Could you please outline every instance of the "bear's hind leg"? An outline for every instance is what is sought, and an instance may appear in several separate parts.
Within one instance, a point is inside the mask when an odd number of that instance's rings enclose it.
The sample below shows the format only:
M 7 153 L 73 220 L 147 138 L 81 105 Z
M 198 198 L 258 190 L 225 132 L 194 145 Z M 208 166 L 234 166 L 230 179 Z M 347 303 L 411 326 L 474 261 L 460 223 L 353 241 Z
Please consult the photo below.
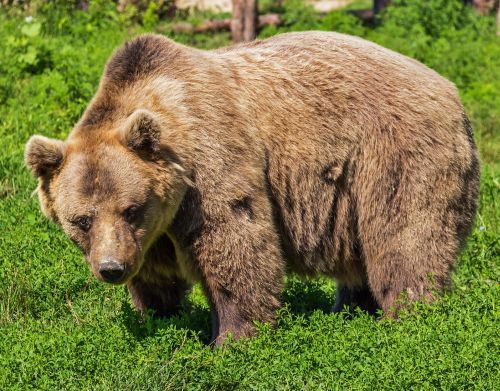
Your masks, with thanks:
M 457 133 L 450 143 L 424 145 L 421 141 L 419 147 L 406 150 L 394 147 L 399 140 L 388 138 L 373 138 L 376 142 L 366 145 L 364 162 L 358 165 L 359 173 L 355 188 L 357 196 L 358 229 L 369 286 L 374 296 L 387 316 L 396 316 L 399 308 L 405 305 L 405 301 L 432 301 L 440 291 L 449 285 L 451 271 L 472 224 L 475 212 L 479 177 L 478 164 L 475 153 L 466 136 Z
M 396 317 L 398 310 L 407 305 L 408 301 L 432 301 L 435 297 L 435 293 L 443 290 L 449 284 L 449 274 L 451 270 L 451 262 L 438 262 L 438 256 L 433 254 L 405 254 L 399 251 L 389 251 L 370 261 L 367 268 L 369 284 L 375 298 L 387 317 Z
M 341 312 L 346 306 L 350 312 L 355 308 L 358 307 L 372 315 L 374 315 L 380 307 L 374 297 L 368 286 L 358 287 L 350 287 L 339 282 L 337 284 L 336 301 L 333 308 L 333 312 Z

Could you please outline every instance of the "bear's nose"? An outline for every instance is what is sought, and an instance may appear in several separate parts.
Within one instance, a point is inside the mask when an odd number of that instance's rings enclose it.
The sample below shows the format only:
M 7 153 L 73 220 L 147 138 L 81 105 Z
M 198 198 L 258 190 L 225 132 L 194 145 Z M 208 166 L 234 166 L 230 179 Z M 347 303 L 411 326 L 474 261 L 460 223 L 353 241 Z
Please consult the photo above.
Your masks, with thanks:
M 103 279 L 107 282 L 113 283 L 117 283 L 121 281 L 125 275 L 126 271 L 125 264 L 116 261 L 112 259 L 106 259 L 99 263 L 99 272 Z

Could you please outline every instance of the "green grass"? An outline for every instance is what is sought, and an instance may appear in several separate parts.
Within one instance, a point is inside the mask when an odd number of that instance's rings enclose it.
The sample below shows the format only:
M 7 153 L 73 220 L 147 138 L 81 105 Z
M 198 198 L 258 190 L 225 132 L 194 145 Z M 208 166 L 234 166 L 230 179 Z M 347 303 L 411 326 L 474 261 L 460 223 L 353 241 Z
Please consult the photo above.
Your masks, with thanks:
M 0 14 L 0 257 L 0 389 L 203 389 L 308 389 L 312 390 L 351 389 L 488 389 L 500 389 L 499 291 L 500 113 L 499 93 L 500 40 L 494 36 L 494 18 L 481 18 L 453 9 L 443 11 L 442 0 L 429 1 L 435 8 L 426 9 L 417 1 L 412 5 L 400 0 L 375 29 L 362 26 L 357 20 L 338 12 L 320 18 L 296 2 L 284 2 L 285 27 L 262 31 L 263 36 L 282 31 L 306 28 L 333 29 L 357 34 L 422 60 L 456 83 L 472 120 L 482 159 L 482 174 L 480 207 L 476 225 L 453 275 L 453 290 L 431 305 L 418 305 L 398 321 L 377 320 L 361 312 L 350 317 L 328 312 L 335 300 L 335 283 L 327 279 L 302 280 L 289 276 L 276 328 L 260 325 L 258 336 L 215 350 L 206 345 L 211 330 L 208 304 L 196 285 L 180 316 L 159 321 L 135 314 L 124 288 L 98 283 L 88 270 L 78 251 L 55 225 L 42 218 L 36 198 L 30 197 L 35 185 L 22 163 L 23 146 L 30 135 L 35 133 L 64 138 L 81 114 L 95 90 L 106 58 L 121 41 L 144 30 L 142 26 L 115 14 L 102 0 L 89 13 L 68 16 L 57 9 L 41 10 L 34 20 L 40 26 L 29 29 L 21 16 Z M 176 40 L 206 48 L 227 44 L 228 34 L 176 36 Z M 172 37 L 170 23 L 162 22 L 153 28 Z M 443 12 L 448 24 L 439 22 Z

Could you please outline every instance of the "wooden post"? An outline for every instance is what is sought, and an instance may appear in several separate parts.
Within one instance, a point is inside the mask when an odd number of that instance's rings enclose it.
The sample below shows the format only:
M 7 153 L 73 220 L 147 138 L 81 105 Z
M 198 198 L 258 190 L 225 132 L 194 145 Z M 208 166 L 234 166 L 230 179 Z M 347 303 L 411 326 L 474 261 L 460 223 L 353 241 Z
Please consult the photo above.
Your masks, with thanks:
M 500 37 L 500 2 L 499 0 L 497 7 L 497 30 L 496 35 Z
M 245 0 L 245 8 L 244 25 L 244 29 L 243 38 L 246 42 L 254 40 L 256 38 L 258 18 L 257 0 Z
M 232 0 L 232 10 L 231 29 L 232 39 L 234 43 L 243 42 L 244 14 L 244 0 Z
M 258 21 L 257 0 L 232 0 L 232 9 L 231 30 L 233 42 L 237 43 L 239 42 L 255 40 Z

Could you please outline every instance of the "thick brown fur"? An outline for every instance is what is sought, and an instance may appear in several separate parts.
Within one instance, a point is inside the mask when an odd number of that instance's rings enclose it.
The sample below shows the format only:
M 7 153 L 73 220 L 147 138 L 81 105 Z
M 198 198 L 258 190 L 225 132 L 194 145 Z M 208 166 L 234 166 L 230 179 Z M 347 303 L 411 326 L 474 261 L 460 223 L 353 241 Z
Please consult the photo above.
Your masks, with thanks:
M 109 61 L 96 96 L 65 143 L 34 136 L 27 145 L 25 161 L 39 179 L 39 195 L 45 214 L 57 221 L 82 249 L 97 278 L 101 259 L 114 258 L 127 265 L 127 283 L 135 304 L 139 310 L 151 309 L 164 316 L 175 312 L 190 282 L 201 281 L 212 308 L 214 340 L 220 344 L 230 332 L 236 337 L 252 334 L 253 321 L 273 322 L 286 270 L 312 276 L 321 274 L 335 278 L 339 284 L 336 310 L 355 303 L 370 311 L 381 308 L 388 314 L 402 296 L 427 300 L 449 284 L 450 272 L 472 224 L 478 195 L 479 164 L 470 126 L 453 84 L 418 62 L 361 39 L 335 33 L 313 32 L 283 34 L 269 39 L 207 52 L 185 47 L 160 36 L 144 35 L 124 45 Z

